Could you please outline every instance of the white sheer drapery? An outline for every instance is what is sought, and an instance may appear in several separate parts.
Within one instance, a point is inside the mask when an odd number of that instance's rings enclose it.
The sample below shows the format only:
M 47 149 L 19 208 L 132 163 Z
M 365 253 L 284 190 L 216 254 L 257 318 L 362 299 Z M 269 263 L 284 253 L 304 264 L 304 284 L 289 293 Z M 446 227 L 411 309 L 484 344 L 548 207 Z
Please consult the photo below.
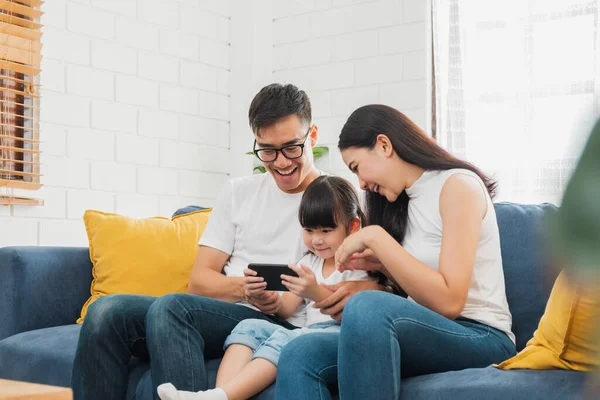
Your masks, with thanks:
M 551 202 L 558 204 L 598 110 L 600 50 L 598 31 L 600 0 L 432 0 L 435 91 L 436 136 L 440 144 L 457 156 L 474 163 L 499 181 L 498 200 L 530 203 Z

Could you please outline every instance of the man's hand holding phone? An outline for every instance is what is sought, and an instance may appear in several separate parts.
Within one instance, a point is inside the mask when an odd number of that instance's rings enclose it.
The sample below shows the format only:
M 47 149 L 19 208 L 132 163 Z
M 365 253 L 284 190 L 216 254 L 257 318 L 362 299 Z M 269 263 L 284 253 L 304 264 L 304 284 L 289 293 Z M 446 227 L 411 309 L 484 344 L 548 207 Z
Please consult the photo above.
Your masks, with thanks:
M 244 269 L 244 297 L 248 303 L 256 307 L 264 313 L 267 314 L 274 314 L 281 308 L 281 298 L 278 293 L 265 290 L 267 284 L 262 277 L 258 277 L 256 271 L 249 269 Z

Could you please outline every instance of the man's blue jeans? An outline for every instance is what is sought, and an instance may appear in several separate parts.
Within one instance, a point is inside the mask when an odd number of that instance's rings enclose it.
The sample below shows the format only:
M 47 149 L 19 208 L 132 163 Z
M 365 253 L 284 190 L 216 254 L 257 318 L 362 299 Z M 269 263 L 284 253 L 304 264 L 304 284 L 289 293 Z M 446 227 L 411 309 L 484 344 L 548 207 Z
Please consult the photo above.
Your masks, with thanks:
M 503 361 L 516 353 L 515 346 L 506 334 L 489 326 L 464 319 L 450 320 L 424 307 L 398 296 L 376 291 L 364 291 L 351 297 L 344 309 L 340 333 L 318 333 L 302 336 L 289 343 L 282 351 L 277 376 L 276 399 L 331 399 L 331 392 L 339 390 L 340 400 L 363 399 L 399 400 L 401 378 L 418 375 L 486 366 Z
M 72 383 L 75 400 L 103 399 L 125 399 L 128 382 L 128 365 L 132 357 L 150 360 L 155 399 L 157 385 L 167 382 L 173 383 L 178 389 L 196 391 L 208 389 L 205 359 L 220 358 L 223 354 L 223 345 L 226 338 L 240 321 L 250 318 L 268 320 L 291 329 L 295 327 L 286 321 L 269 316 L 244 306 L 189 294 L 172 294 L 159 298 L 130 295 L 114 295 L 101 298 L 90 306 L 81 331 L 73 369 Z

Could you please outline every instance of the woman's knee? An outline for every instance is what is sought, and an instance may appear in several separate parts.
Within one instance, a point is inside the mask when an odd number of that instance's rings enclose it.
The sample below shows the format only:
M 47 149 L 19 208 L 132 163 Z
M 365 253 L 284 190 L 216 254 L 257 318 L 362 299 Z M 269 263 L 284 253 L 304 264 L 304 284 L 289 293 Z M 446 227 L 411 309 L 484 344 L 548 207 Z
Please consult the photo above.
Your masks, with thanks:
M 344 323 L 349 320 L 359 319 L 364 320 L 365 317 L 378 314 L 378 310 L 381 310 L 386 301 L 389 300 L 389 294 L 378 291 L 363 291 L 351 296 L 344 308 L 343 315 Z
M 410 308 L 416 306 L 413 302 L 402 297 L 396 296 L 380 291 L 365 291 L 358 293 L 351 297 L 344 308 L 342 330 L 348 331 L 350 329 L 356 328 L 357 334 L 365 330 L 364 327 L 368 326 L 370 327 L 385 326 L 388 322 L 390 323 L 395 315 L 411 314 Z
M 282 348 L 279 364 L 279 369 L 283 374 L 287 373 L 294 374 L 294 372 L 305 371 L 309 368 L 313 369 L 317 372 L 331 365 L 337 364 L 337 353 L 339 338 L 339 332 L 331 333 L 313 333 L 297 337 L 289 342 Z

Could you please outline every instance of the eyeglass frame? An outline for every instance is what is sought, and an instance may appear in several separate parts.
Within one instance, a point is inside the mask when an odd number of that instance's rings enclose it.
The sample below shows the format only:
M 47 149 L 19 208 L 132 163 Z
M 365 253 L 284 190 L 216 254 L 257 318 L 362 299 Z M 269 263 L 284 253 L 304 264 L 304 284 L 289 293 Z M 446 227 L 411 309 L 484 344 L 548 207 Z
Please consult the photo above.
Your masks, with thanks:
M 310 126 L 302 142 L 298 144 L 292 144 L 278 148 L 266 148 L 256 149 L 256 138 L 254 141 L 253 148 L 253 152 L 260 161 L 265 162 L 273 162 L 277 160 L 279 153 L 281 153 L 286 159 L 291 160 L 297 159 L 303 156 L 304 152 L 304 148 L 306 143 L 306 141 L 310 134 L 312 126 Z M 283 150 L 290 147 L 296 147 L 296 146 L 300 147 L 301 151 L 300 155 L 296 157 L 291 158 L 286 155 Z M 258 153 L 264 150 L 271 151 L 275 151 L 275 156 L 273 160 L 267 161 L 262 160 Z

